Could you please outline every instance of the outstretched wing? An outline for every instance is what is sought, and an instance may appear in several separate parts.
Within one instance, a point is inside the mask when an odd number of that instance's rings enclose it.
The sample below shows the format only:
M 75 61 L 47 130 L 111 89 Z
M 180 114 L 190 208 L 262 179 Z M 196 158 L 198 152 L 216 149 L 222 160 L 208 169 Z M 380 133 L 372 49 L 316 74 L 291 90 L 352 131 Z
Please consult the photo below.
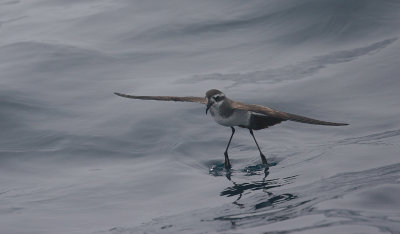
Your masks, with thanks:
M 319 125 L 336 126 L 340 126 L 349 125 L 346 123 L 338 123 L 323 121 L 306 117 L 298 115 L 275 110 L 271 108 L 259 105 L 247 104 L 242 103 L 238 102 L 232 102 L 232 104 L 231 104 L 233 108 L 245 110 L 253 112 L 258 113 L 272 117 L 278 118 L 284 120 L 289 120 L 303 123 Z
M 185 97 L 167 96 L 138 96 L 130 95 L 119 93 L 113 93 L 115 94 L 122 97 L 134 99 L 149 100 L 168 101 L 187 102 L 193 102 L 197 103 L 206 104 L 206 99 L 201 97 L 197 97 L 189 96 Z

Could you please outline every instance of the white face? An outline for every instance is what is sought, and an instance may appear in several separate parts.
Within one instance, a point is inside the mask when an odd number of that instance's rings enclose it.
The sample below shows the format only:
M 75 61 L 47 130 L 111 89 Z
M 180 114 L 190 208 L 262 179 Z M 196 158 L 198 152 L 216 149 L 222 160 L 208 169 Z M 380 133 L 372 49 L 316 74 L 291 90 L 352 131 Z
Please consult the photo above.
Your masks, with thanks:
M 225 98 L 225 95 L 222 93 L 217 93 L 208 98 L 209 97 L 205 97 L 207 98 L 207 102 L 206 115 L 209 109 L 210 109 L 212 115 L 214 115 L 214 111 L 220 107 L 224 102 Z
M 222 93 L 218 94 L 213 95 L 210 99 L 212 100 L 210 100 L 213 104 L 212 103 L 212 107 L 219 107 L 223 102 L 225 98 L 225 95 Z

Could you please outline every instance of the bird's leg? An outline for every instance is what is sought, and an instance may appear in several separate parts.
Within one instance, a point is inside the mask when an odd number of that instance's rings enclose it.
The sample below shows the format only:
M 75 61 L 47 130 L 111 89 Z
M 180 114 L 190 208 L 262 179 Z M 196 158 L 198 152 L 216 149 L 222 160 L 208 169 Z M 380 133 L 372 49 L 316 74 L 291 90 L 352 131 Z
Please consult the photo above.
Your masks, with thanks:
M 230 169 L 231 167 L 231 166 L 228 155 L 228 149 L 230 145 L 232 139 L 235 132 L 235 131 L 234 127 L 231 127 L 232 131 L 232 133 L 229 140 L 228 144 L 224 153 L 225 157 L 225 167 L 226 169 Z
M 263 153 L 262 153 L 260 148 L 257 142 L 252 129 L 249 129 L 250 133 L 252 136 L 255 142 L 260 153 L 261 159 L 262 159 L 262 163 L 268 166 L 267 160 Z

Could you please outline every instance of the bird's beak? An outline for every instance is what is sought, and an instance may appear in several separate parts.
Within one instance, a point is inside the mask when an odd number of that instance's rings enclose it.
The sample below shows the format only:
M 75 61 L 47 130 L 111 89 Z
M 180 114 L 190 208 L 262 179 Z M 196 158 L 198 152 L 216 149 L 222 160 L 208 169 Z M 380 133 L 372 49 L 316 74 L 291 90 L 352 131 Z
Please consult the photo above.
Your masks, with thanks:
M 212 102 L 208 101 L 206 109 L 206 116 L 207 114 L 207 113 L 212 104 Z

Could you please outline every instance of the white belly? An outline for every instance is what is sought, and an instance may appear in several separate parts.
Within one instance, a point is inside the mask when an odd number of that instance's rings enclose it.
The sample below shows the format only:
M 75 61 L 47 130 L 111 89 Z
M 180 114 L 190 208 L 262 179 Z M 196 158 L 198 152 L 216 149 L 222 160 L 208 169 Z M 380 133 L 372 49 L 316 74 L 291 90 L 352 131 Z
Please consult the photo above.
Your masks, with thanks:
M 250 115 L 251 114 L 247 111 L 243 110 L 235 110 L 232 115 L 228 117 L 224 117 L 219 114 L 219 111 L 212 107 L 211 106 L 210 111 L 210 112 L 216 122 L 221 125 L 226 126 L 243 126 L 245 127 L 249 125 Z

